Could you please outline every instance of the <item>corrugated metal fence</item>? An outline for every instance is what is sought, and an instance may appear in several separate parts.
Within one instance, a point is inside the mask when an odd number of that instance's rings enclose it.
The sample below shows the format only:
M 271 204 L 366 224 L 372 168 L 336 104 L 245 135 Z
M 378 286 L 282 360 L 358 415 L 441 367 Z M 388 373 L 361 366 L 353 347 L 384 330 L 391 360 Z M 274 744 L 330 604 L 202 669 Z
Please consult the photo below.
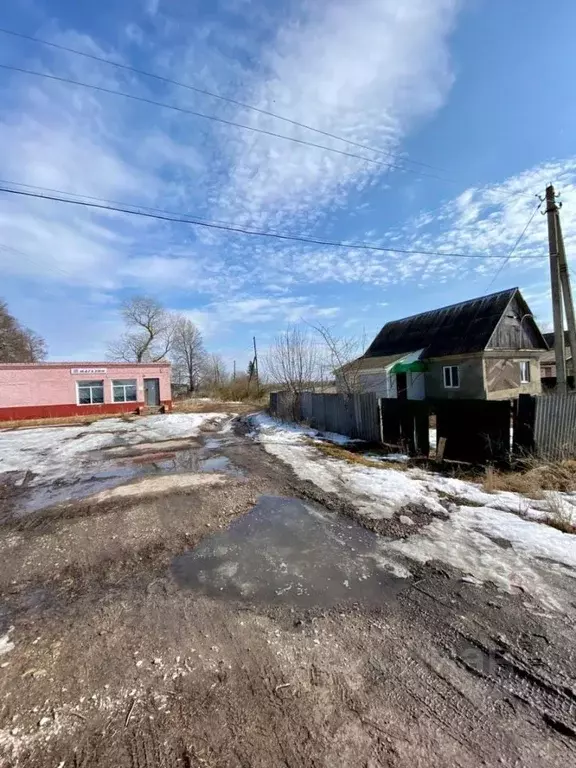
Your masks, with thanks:
M 270 395 L 270 413 L 285 420 L 306 422 L 314 429 L 339 433 L 355 439 L 361 439 L 371 442 L 379 442 L 381 438 L 378 399 L 374 393 L 358 394 L 347 396 L 339 394 L 318 394 L 311 392 L 304 392 L 296 394 L 288 392 L 277 392 Z
M 381 400 L 381 413 L 375 393 L 358 394 L 351 396 L 305 392 L 296 394 L 285 391 L 270 393 L 270 412 L 285 421 L 305 422 L 317 430 L 335 432 L 354 438 L 396 446 L 412 455 L 428 455 L 427 429 L 429 412 L 435 412 L 437 420 L 437 436 L 446 438 L 445 458 L 478 463 L 506 460 L 510 447 L 510 401 L 440 401 L 432 402 Z M 534 454 L 546 460 L 576 458 L 576 392 L 564 395 L 521 395 L 515 408 L 513 438 L 513 452 L 517 455 Z
M 518 425 L 518 431 L 522 428 L 524 439 L 524 446 L 520 445 L 528 452 L 534 453 L 545 460 L 556 460 L 576 457 L 576 391 L 563 395 L 558 394 L 539 396 L 520 396 L 517 419 Z

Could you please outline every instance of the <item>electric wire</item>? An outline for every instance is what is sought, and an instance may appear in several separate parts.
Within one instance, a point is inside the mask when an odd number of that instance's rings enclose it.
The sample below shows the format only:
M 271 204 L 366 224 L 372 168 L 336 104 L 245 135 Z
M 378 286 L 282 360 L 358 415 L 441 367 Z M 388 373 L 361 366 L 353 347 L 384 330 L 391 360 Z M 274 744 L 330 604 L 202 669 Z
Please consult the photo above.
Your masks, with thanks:
M 494 283 L 514 254 L 527 232 L 536 214 L 540 209 L 542 205 L 542 201 L 540 201 L 531 214 L 526 224 L 518 237 L 509 253 L 505 258 L 502 264 L 497 271 L 488 285 L 486 291 L 490 289 Z
M 243 129 L 295 143 L 301 145 L 308 146 L 395 170 L 411 173 L 421 176 L 442 180 L 439 176 L 392 163 L 386 162 L 332 147 L 289 136 L 265 129 L 240 123 L 182 107 L 129 93 L 79 81 L 74 79 L 41 72 L 11 65 L 0 63 L 0 68 L 3 69 L 80 87 L 116 96 L 120 96 L 134 101 L 213 121 L 218 123 Z
M 363 250 L 410 255 L 423 255 L 464 258 L 502 258 L 501 256 L 489 254 L 473 254 L 457 252 L 436 251 L 387 247 L 374 244 L 336 241 L 268 231 L 252 229 L 240 226 L 225 225 L 203 221 L 186 214 L 176 216 L 131 209 L 131 204 L 126 203 L 121 206 L 104 205 L 100 203 L 29 192 L 19 189 L 10 189 L 6 187 L 0 187 L 0 192 L 20 196 L 57 202 L 110 212 L 117 212 L 175 223 L 184 223 L 233 233 L 278 239 L 286 241 L 292 241 L 310 244 L 344 248 L 351 250 Z M 542 258 L 536 256 L 532 258 Z
M 442 170 L 426 163 L 406 158 L 396 153 L 374 148 L 370 146 L 278 114 L 205 89 L 164 76 L 79 50 L 40 38 L 0 27 L 0 33 L 37 43 L 80 56 L 136 74 L 158 80 L 158 81 L 184 88 L 200 94 L 208 96 L 282 121 L 290 124 L 348 144 L 352 146 L 390 157 L 394 157 L 402 161 L 411 163 L 434 170 Z

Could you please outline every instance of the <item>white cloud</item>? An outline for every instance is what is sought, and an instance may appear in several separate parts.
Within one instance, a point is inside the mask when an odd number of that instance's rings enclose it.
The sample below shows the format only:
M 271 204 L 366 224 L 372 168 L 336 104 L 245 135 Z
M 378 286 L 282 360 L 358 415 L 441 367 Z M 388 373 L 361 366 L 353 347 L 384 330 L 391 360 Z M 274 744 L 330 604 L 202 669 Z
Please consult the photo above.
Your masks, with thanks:
M 374 197 L 388 184 L 398 184 L 407 178 L 377 165 L 73 87 L 15 76 L 6 80 L 0 112 L 0 177 L 111 199 L 197 214 L 209 220 L 242 221 L 265 228 L 315 233 L 403 248 L 507 254 L 527 220 L 533 200 L 519 192 L 543 190 L 546 180 L 564 175 L 565 199 L 576 198 L 576 158 L 544 164 L 491 186 L 467 189 L 436 209 L 426 211 L 384 232 L 374 220 Z M 139 18 L 124 27 L 125 38 L 116 49 L 71 30 L 50 30 L 55 41 L 130 64 L 126 51 L 146 49 L 147 68 L 385 150 L 401 151 L 404 139 L 446 102 L 453 79 L 448 52 L 449 38 L 461 4 L 458 0 L 357 0 L 304 0 L 290 6 L 290 20 L 284 6 L 227 0 L 226 11 L 251 22 L 240 29 L 214 21 L 198 24 L 170 16 L 168 4 L 144 0 Z M 333 318 L 349 323 L 365 307 L 352 301 L 353 311 L 346 310 L 344 285 L 385 288 L 379 294 L 388 300 L 398 284 L 451 286 L 462 275 L 478 281 L 481 293 L 500 261 L 399 255 L 354 249 L 304 245 L 96 212 L 65 205 L 0 196 L 0 253 L 3 273 L 22 280 L 79 290 L 92 306 L 112 312 L 121 291 L 146 291 L 180 307 L 189 299 L 188 314 L 210 334 L 269 323 L 271 329 L 304 319 Z M 364 153 L 335 140 L 175 87 L 165 86 L 69 55 L 37 48 L 39 60 L 33 67 L 118 89 L 358 153 Z M 511 263 L 538 277 L 539 262 L 522 261 L 527 254 L 546 252 L 546 226 L 538 215 Z M 567 250 L 576 253 L 576 206 L 563 208 Z M 321 294 L 330 285 L 330 300 Z
M 452 82 L 446 44 L 460 4 L 455 0 L 417 0 L 399 5 L 395 0 L 359 0 L 355 3 L 339 0 L 333 3 L 307 3 L 305 20 L 283 25 L 263 59 L 263 73 L 258 73 L 247 90 L 249 102 L 262 109 L 288 115 L 300 122 L 388 151 L 398 149 L 400 142 L 418 120 L 433 113 L 443 103 Z M 219 208 L 228 216 L 274 225 L 297 215 L 304 221 L 314 222 L 324 205 L 341 205 L 349 192 L 376 182 L 386 168 L 267 136 L 256 136 L 238 131 L 227 137 L 232 169 L 229 187 L 220 195 Z M 364 155 L 370 153 L 253 112 L 240 112 L 236 118 L 251 125 Z
M 160 0 L 145 0 L 145 9 L 147 14 L 151 16 L 155 16 L 158 12 L 159 8 Z
M 264 323 L 274 323 L 283 326 L 318 319 L 335 318 L 341 311 L 336 307 L 322 307 L 305 297 L 293 296 L 285 298 L 249 297 L 227 301 L 214 302 L 201 310 L 189 310 L 184 312 L 192 321 L 196 323 L 205 335 L 209 337 L 228 328 L 242 324 L 252 328 Z

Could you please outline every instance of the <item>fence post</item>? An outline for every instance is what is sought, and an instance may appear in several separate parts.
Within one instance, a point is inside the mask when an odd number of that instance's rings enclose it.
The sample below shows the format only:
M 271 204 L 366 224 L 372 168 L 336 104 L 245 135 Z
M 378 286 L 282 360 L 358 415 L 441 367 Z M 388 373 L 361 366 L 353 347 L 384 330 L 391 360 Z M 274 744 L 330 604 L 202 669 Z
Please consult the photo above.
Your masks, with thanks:
M 534 431 L 536 407 L 536 397 L 526 394 L 520 394 L 514 409 L 513 434 L 513 453 L 519 455 L 533 454 L 536 448 Z

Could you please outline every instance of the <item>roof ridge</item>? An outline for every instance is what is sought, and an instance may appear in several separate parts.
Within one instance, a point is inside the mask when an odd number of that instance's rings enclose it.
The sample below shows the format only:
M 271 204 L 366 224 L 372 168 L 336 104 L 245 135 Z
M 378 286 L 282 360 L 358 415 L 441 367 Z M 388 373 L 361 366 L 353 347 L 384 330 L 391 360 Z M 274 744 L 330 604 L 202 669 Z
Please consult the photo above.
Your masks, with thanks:
M 477 297 L 460 302 L 420 312 L 394 320 L 389 321 L 383 326 L 381 330 L 390 324 L 405 321 L 431 313 L 434 313 L 458 307 L 484 299 L 492 299 L 497 296 L 508 294 L 512 295 L 514 292 L 519 291 L 519 287 L 512 288 Z

